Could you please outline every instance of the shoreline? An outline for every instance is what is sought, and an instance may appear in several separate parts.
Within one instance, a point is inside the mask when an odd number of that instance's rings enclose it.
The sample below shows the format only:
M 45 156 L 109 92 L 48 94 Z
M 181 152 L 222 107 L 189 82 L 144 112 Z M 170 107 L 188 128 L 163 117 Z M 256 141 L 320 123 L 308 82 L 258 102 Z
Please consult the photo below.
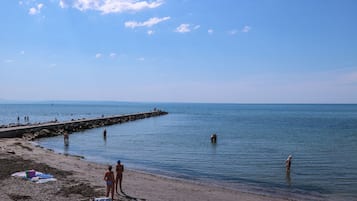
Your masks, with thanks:
M 0 139 L 0 160 L 23 162 L 22 167 L 25 169 L 17 169 L 16 165 L 1 163 L 1 169 L 8 165 L 8 171 L 14 171 L 7 175 L 2 175 L 0 182 L 1 186 L 0 188 L 3 193 L 0 197 L 1 200 L 15 200 L 10 196 L 22 196 L 37 200 L 87 200 L 95 196 L 100 197 L 105 196 L 105 186 L 103 178 L 107 165 L 91 162 L 87 160 L 83 160 L 83 157 L 60 154 L 34 144 L 35 143 L 18 138 L 13 138 L 9 139 Z M 262 194 L 251 192 L 247 192 L 231 189 L 214 184 L 210 184 L 177 178 L 129 169 L 125 169 L 123 183 L 123 189 L 126 195 L 115 196 L 115 200 L 152 200 L 156 201 L 173 200 L 190 200 L 194 201 L 205 200 L 224 200 L 228 201 L 239 200 L 264 201 L 301 200 L 289 197 L 283 197 L 278 194 Z M 32 163 L 41 164 L 39 171 L 49 171 L 47 173 L 53 174 L 58 181 L 44 184 L 37 184 L 18 178 L 10 177 L 11 173 L 32 168 L 27 163 Z M 23 187 L 21 193 L 12 189 L 17 189 L 20 184 Z M 43 192 L 43 188 L 48 188 L 47 193 Z M 83 194 L 84 189 L 89 192 Z M 46 199 L 37 199 L 42 197 Z

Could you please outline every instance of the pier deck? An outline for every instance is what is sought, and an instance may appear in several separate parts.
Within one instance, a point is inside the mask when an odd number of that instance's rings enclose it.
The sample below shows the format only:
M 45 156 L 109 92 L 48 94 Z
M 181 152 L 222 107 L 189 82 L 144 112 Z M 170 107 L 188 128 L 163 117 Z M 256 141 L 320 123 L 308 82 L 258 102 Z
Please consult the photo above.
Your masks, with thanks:
M 148 112 L 129 114 L 112 116 L 95 118 L 89 119 L 81 119 L 64 122 L 59 122 L 43 123 L 17 126 L 4 128 L 0 128 L 0 138 L 26 137 L 31 140 L 36 138 L 53 136 L 60 135 L 64 133 L 71 133 L 93 128 L 101 127 L 131 121 L 168 114 L 167 112 L 161 111 L 151 111 L 153 112 Z

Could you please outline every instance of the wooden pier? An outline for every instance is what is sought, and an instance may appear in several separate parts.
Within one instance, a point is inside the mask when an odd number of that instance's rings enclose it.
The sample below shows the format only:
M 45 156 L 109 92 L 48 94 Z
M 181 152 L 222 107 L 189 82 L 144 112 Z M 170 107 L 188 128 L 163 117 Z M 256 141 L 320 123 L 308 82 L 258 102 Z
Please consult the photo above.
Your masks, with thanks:
M 167 112 L 158 110 L 158 111 L 121 115 L 112 116 L 95 118 L 89 119 L 83 119 L 75 120 L 64 122 L 59 122 L 43 123 L 2 128 L 0 128 L 0 138 L 6 138 L 23 137 L 32 140 L 36 138 L 56 136 L 61 135 L 65 133 L 71 133 L 93 128 L 101 127 L 116 124 L 142 119 L 146 118 L 159 116 L 168 114 Z

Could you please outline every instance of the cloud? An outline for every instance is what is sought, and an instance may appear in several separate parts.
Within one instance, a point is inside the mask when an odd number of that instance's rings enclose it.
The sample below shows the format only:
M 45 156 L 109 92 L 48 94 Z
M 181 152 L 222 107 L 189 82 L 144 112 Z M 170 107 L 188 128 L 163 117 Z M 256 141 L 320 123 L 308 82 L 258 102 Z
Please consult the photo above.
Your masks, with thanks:
M 152 30 L 148 30 L 147 33 L 149 35 L 153 35 L 154 33 L 154 31 Z
M 212 29 L 208 29 L 207 33 L 208 31 L 208 34 L 213 34 L 214 30 Z
M 25 51 L 23 50 L 19 52 L 21 53 L 19 54 L 24 55 L 25 53 Z
M 8 60 L 5 60 L 2 62 L 7 63 L 14 63 L 15 61 L 11 59 L 6 59 Z
M 143 57 L 138 58 L 139 61 L 144 61 L 146 59 Z
M 242 30 L 242 32 L 246 33 L 250 31 L 251 29 L 251 27 L 249 26 L 244 26 Z
M 129 21 L 125 22 L 125 27 L 133 28 L 140 27 L 152 27 L 152 26 L 164 21 L 168 20 L 171 18 L 167 16 L 168 17 L 159 18 L 155 17 L 151 18 L 148 20 L 143 22 Z
M 112 58 L 116 57 L 117 54 L 115 53 L 111 53 L 108 55 Z
M 29 14 L 31 15 L 35 15 L 40 14 L 41 10 L 42 9 L 44 5 L 41 3 L 36 6 L 38 7 L 33 7 L 29 9 Z
M 234 29 L 234 30 L 229 31 L 228 34 L 231 35 L 235 35 L 239 32 L 238 31 Z
M 117 13 L 121 13 L 127 11 L 139 11 L 145 9 L 150 9 L 155 8 L 160 6 L 164 3 L 163 0 L 159 0 L 147 2 L 148 1 L 128 0 L 75 0 L 72 6 L 77 9 L 81 11 L 92 10 L 96 11 L 100 11 L 102 14 Z
M 97 58 L 98 59 L 102 57 L 102 54 L 101 53 L 97 53 L 95 56 L 95 58 Z
M 67 6 L 66 2 L 64 1 L 66 0 L 60 0 L 59 2 L 59 6 L 62 8 L 66 8 Z
M 193 29 L 196 30 L 200 28 L 200 25 L 196 25 Z
M 176 28 L 175 32 L 182 33 L 186 33 L 191 31 L 190 26 L 190 24 L 182 24 Z

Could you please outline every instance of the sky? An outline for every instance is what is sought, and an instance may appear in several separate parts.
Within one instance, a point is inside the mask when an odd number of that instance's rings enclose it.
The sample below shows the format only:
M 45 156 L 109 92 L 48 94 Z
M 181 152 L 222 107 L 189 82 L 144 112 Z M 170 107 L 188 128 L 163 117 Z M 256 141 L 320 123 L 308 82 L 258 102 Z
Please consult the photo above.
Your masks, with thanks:
M 0 100 L 21 100 L 25 101 L 64 100 L 159 102 L 241 103 L 357 103 L 357 1 L 351 0 L 145 0 L 1 0 L 0 12 Z

